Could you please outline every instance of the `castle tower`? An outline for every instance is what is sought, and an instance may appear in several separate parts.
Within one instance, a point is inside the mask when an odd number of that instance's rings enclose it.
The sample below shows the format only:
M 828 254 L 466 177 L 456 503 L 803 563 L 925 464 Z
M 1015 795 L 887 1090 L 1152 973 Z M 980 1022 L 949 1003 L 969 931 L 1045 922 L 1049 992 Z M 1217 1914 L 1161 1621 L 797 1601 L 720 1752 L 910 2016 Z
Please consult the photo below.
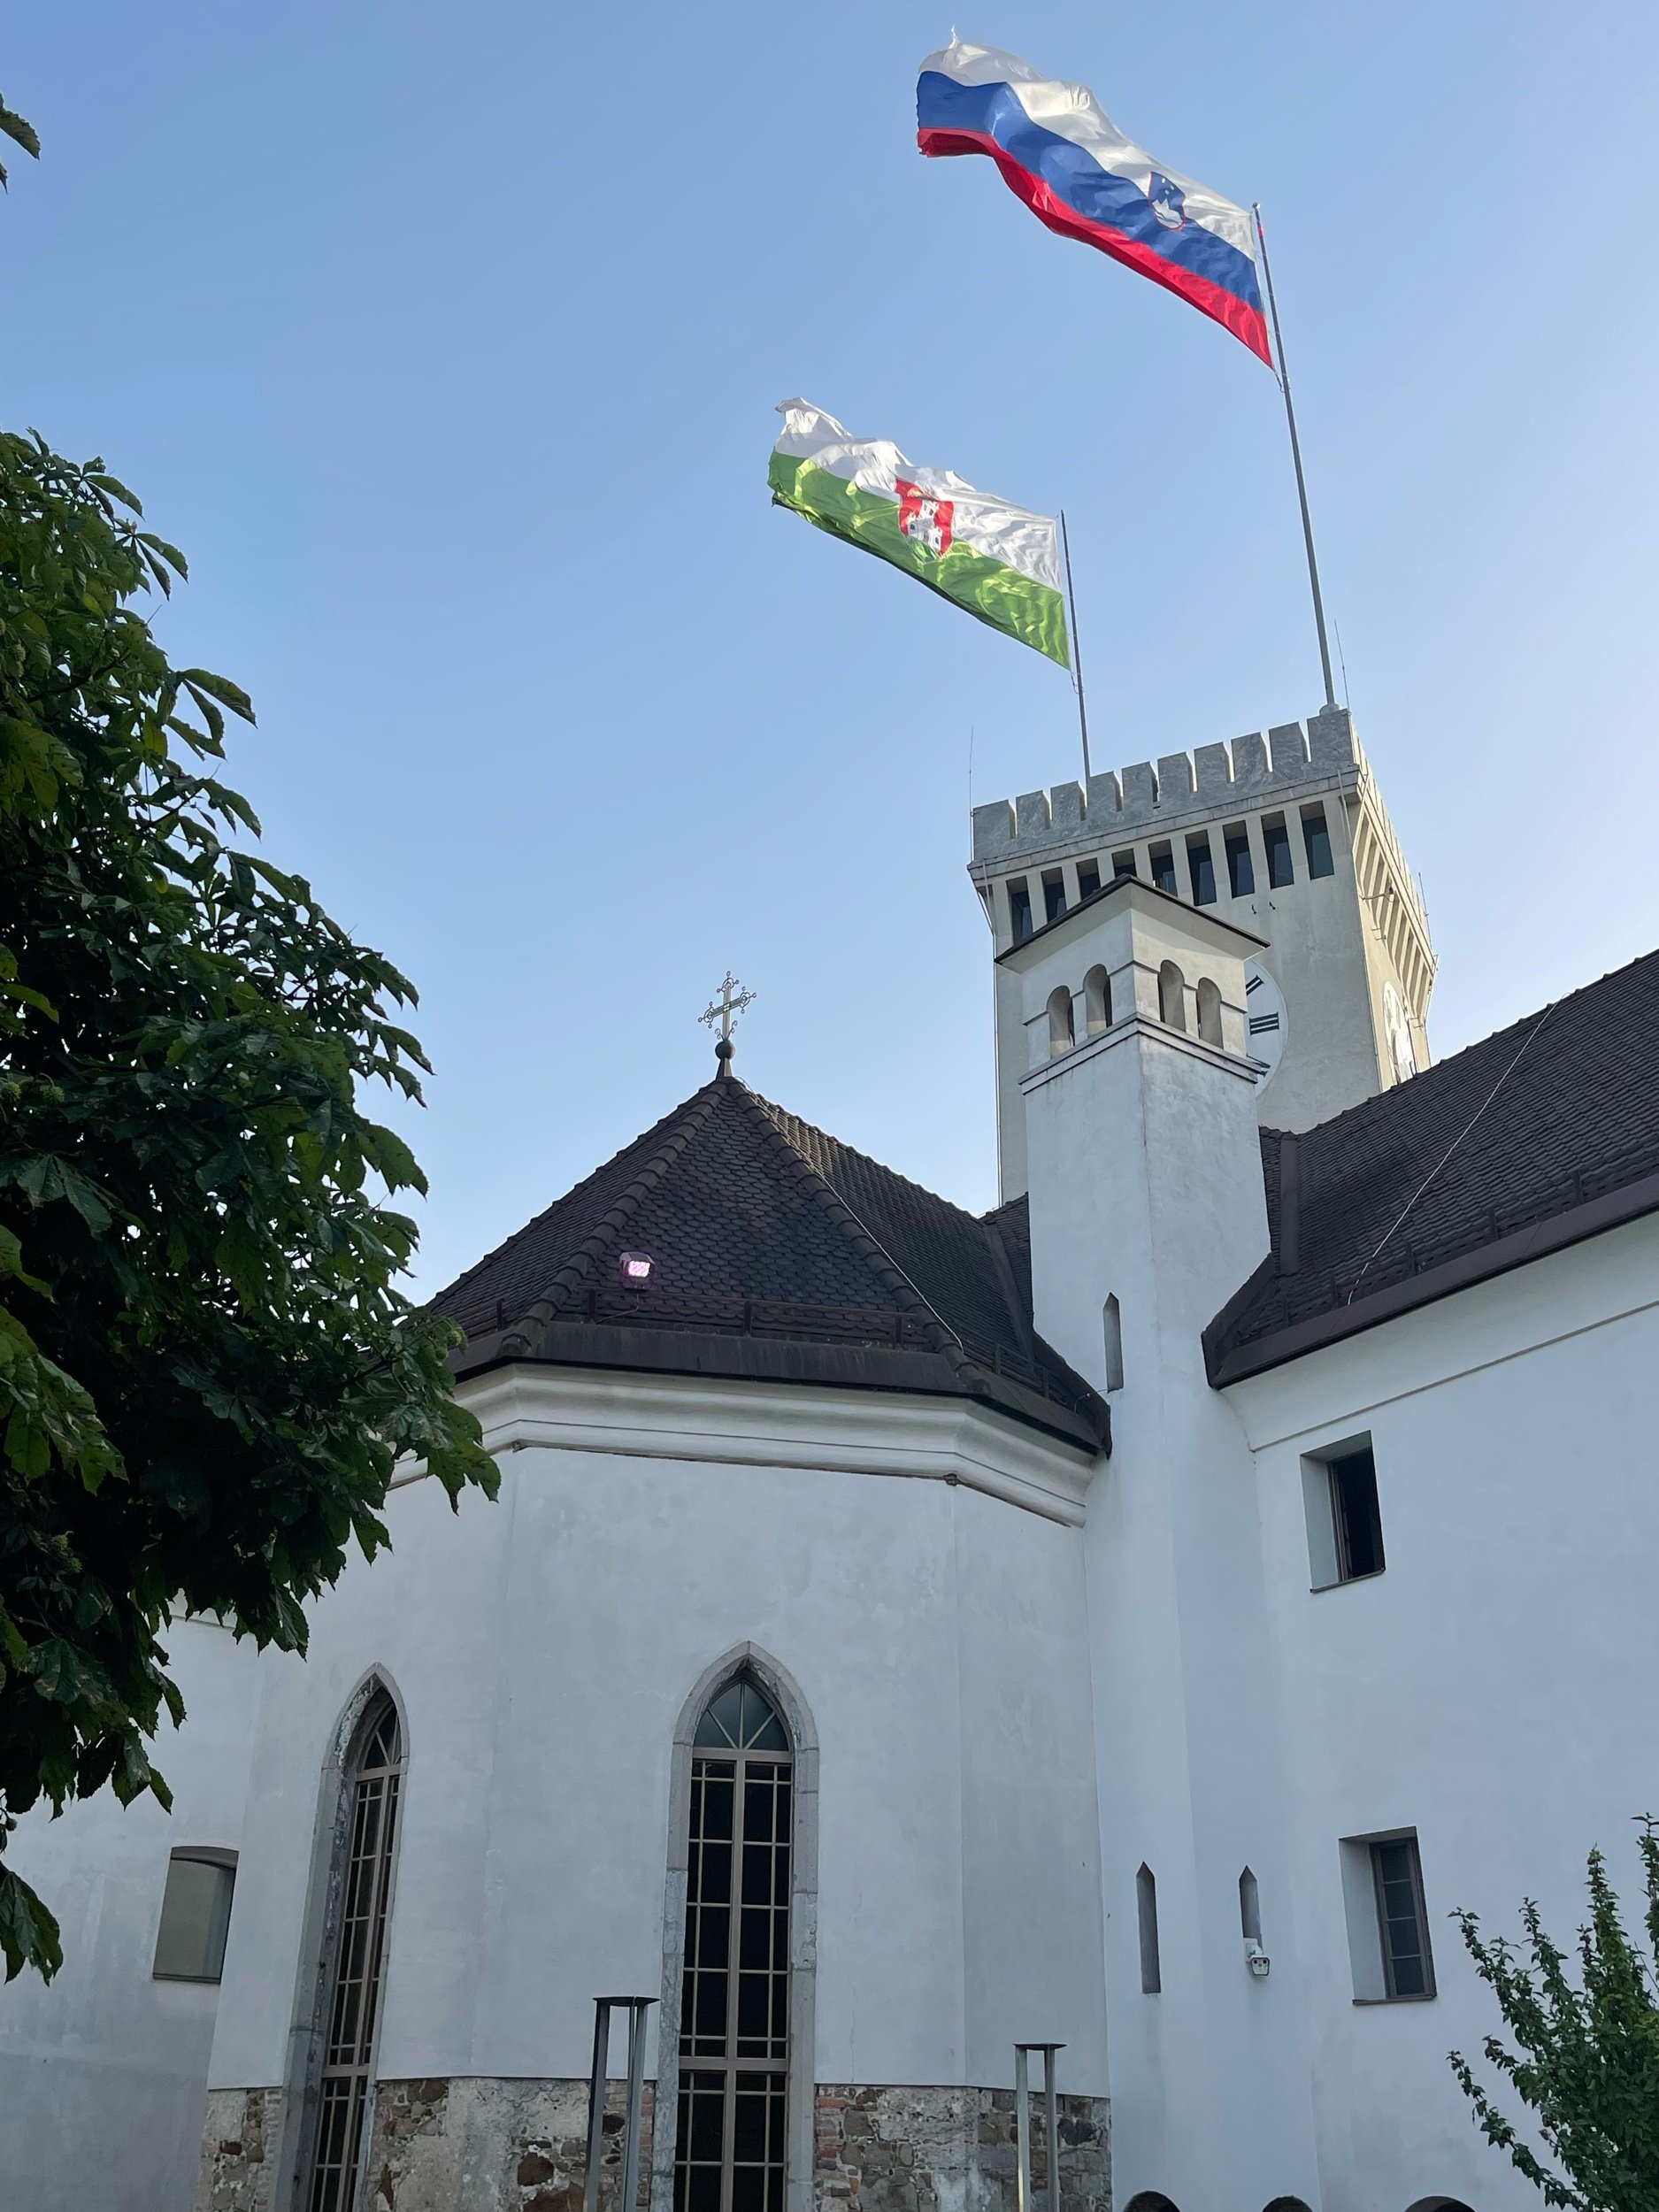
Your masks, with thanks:
M 1264 941 L 1248 972 L 1249 1053 L 1263 1065 L 1256 1101 L 1264 1125 L 1299 1132 L 1422 1070 L 1430 1059 L 1425 1020 L 1436 969 L 1425 913 L 1347 710 L 1326 709 L 1308 720 L 1161 758 L 974 810 L 972 875 L 989 913 L 999 955 L 1074 909 L 1118 876 L 1133 874 Z M 1000 1174 L 1004 1202 L 1027 1188 L 1026 1139 L 1020 1080 L 1032 1064 L 1018 987 L 1006 964 L 996 968 L 996 1041 Z

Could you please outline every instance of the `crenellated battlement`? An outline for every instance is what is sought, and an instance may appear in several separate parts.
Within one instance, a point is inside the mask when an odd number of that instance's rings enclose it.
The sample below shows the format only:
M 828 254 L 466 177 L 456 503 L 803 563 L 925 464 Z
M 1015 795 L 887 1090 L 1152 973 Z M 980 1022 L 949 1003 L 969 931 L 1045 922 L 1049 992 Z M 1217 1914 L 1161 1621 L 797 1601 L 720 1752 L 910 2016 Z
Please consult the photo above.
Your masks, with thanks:
M 1086 786 L 1076 780 L 975 808 L 972 812 L 974 873 L 995 874 L 1041 855 L 1059 854 L 1084 842 L 1101 843 L 1151 831 L 1167 832 L 1233 810 L 1253 810 L 1281 794 L 1357 788 L 1369 779 L 1364 756 L 1346 709 L 1325 709 L 1307 720 L 1215 743 L 1092 776 Z

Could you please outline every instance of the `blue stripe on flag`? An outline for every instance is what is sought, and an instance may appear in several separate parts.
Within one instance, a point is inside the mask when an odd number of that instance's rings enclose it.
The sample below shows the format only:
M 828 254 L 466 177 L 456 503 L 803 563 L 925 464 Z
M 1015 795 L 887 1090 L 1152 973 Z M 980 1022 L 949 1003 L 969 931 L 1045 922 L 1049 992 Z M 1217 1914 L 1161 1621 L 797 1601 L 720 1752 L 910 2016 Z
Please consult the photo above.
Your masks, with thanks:
M 958 130 L 989 136 L 1022 168 L 1042 180 L 1081 218 L 1122 234 L 1164 259 L 1219 287 L 1260 312 L 1262 303 L 1254 260 L 1195 219 L 1173 231 L 1160 225 L 1147 196 L 1133 181 L 1118 176 L 1074 143 L 1033 122 L 1006 82 L 966 87 L 936 72 L 924 72 L 918 81 L 918 119 L 920 130 Z

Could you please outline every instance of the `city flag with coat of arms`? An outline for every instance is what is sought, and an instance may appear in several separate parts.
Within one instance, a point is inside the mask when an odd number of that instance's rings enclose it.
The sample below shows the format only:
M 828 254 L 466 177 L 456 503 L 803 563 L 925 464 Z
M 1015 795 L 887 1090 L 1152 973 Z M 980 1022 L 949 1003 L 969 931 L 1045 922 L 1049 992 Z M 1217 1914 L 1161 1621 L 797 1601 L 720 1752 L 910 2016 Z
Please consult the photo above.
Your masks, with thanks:
M 775 503 L 794 510 L 815 526 L 891 563 L 979 619 L 1071 668 L 1057 522 L 975 489 L 954 472 L 914 465 L 890 440 L 855 440 L 839 421 L 798 397 L 779 404 L 786 423 L 772 454 L 768 479 Z

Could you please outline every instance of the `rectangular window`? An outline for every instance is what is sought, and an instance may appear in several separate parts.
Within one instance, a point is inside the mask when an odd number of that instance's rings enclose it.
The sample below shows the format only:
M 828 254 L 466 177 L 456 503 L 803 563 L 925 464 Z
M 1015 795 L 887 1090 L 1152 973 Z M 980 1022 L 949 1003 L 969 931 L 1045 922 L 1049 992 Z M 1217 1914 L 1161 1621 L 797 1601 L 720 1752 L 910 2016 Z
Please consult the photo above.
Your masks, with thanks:
M 1253 862 L 1247 831 L 1241 824 L 1225 828 L 1224 838 L 1231 893 L 1234 898 L 1253 895 L 1255 889 Z
M 1216 876 L 1210 842 L 1207 834 L 1196 834 L 1187 839 L 1187 854 L 1194 905 L 1203 905 L 1215 902 L 1217 895 Z
M 220 1980 L 234 1884 L 236 1855 L 230 1851 L 183 1847 L 173 1849 L 169 1861 L 152 1971 L 153 1978 L 217 1983 Z
M 1383 1572 L 1385 1563 L 1373 1455 L 1369 1445 L 1328 1463 L 1340 1580 L 1348 1581 Z
M 1131 849 L 1115 853 L 1112 856 L 1112 868 L 1114 879 L 1134 876 L 1138 873 L 1134 852 Z
M 1171 847 L 1167 843 L 1151 846 L 1148 855 L 1151 879 L 1155 887 L 1173 895 L 1179 895 L 1176 869 Z
M 1057 871 L 1044 874 L 1042 881 L 1045 918 L 1046 922 L 1053 922 L 1062 918 L 1066 910 L 1064 875 Z
M 1330 877 L 1334 873 L 1329 830 L 1323 804 L 1313 804 L 1302 810 L 1302 826 L 1310 877 L 1313 879 Z
M 1262 825 L 1269 886 L 1275 888 L 1289 887 L 1294 881 L 1291 844 L 1287 826 L 1282 816 L 1264 818 Z
M 1098 893 L 1101 887 L 1100 868 L 1097 863 L 1091 861 L 1079 864 L 1078 872 L 1079 901 L 1087 900 Z
M 1022 879 L 1010 881 L 1008 894 L 1012 942 L 1018 945 L 1033 934 L 1032 910 L 1030 895 L 1025 880 Z
M 1369 1846 L 1379 1934 L 1385 1998 L 1396 2001 L 1431 1998 L 1436 1993 L 1417 1836 L 1413 1832 L 1372 1842 Z
M 1362 1436 L 1333 1447 L 1303 1460 L 1304 1498 L 1309 1539 L 1312 1588 L 1317 1590 L 1381 1574 L 1386 1568 L 1374 1458 L 1370 1439 Z

